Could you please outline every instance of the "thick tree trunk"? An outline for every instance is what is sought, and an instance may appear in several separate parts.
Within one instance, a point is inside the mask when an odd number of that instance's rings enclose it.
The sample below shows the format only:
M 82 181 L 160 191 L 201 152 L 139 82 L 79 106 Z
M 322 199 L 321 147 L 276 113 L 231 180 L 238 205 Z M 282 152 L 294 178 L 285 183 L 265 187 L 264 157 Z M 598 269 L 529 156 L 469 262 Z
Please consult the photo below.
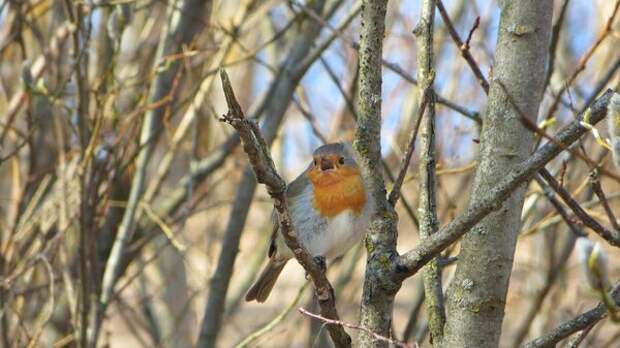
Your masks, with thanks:
M 533 134 L 522 125 L 521 115 L 512 102 L 534 123 L 542 95 L 550 35 L 552 12 L 552 1 L 529 0 L 525 1 L 500 1 L 501 15 L 493 78 L 483 124 L 479 164 L 469 205 L 474 205 L 508 173 L 532 152 Z M 521 213 L 525 188 L 525 184 L 504 202 L 499 210 L 489 215 L 474 227 L 463 239 L 456 274 L 448 290 L 447 301 L 447 319 L 444 335 L 443 347 L 497 347 L 501 331 L 505 302 L 517 236 L 521 225 Z

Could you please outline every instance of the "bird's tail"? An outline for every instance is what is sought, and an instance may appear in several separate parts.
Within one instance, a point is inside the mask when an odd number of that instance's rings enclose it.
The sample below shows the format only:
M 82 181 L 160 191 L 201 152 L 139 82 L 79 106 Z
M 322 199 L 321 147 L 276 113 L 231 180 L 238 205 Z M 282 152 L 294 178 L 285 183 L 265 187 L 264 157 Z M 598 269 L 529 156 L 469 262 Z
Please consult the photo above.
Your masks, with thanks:
M 262 303 L 267 299 L 270 293 L 273 288 L 278 277 L 286 264 L 287 260 L 280 261 L 270 258 L 268 263 L 265 267 L 256 281 L 248 291 L 245 297 L 245 301 L 250 301 L 255 300 Z

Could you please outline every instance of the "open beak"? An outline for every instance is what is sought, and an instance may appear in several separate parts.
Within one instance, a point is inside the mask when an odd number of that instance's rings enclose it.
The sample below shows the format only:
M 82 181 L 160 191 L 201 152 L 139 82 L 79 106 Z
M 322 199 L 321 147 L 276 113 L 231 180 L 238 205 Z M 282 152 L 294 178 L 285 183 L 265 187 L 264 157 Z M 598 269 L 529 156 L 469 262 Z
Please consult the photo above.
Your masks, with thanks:
M 334 162 L 327 158 L 321 158 L 320 161 L 320 167 L 321 171 L 325 171 L 327 170 L 334 169 Z

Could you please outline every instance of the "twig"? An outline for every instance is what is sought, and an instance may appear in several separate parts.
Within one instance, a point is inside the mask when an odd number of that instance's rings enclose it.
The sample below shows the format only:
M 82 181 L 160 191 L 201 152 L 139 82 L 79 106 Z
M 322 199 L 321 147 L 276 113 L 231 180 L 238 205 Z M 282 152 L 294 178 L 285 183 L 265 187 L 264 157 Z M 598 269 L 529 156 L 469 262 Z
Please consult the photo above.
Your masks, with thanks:
M 620 68 L 620 54 L 613 63 L 609 65 L 609 68 L 603 77 L 599 81 L 593 89 L 591 93 L 584 103 L 581 112 L 585 109 L 590 106 L 590 105 L 600 93 L 609 83 L 613 78 L 617 76 L 616 73 Z
M 543 120 L 549 120 L 555 112 L 558 106 L 563 93 L 572 85 L 579 73 L 585 70 L 585 66 L 596 50 L 612 30 L 612 25 L 620 7 L 620 1 L 617 0 L 611 14 L 602 30 L 598 35 L 595 42 L 580 59 L 577 66 L 571 75 L 562 86 L 560 90 L 556 94 L 556 95 Z
M 516 188 L 520 186 L 568 146 L 574 142 L 587 132 L 586 128 L 581 125 L 582 113 L 577 119 L 561 130 L 555 138 L 557 142 L 550 142 L 540 148 L 519 165 L 515 166 L 514 170 L 496 184 L 494 188 L 488 192 L 486 196 L 474 205 L 470 206 L 462 213 L 429 238 L 423 241 L 415 248 L 402 255 L 397 259 L 395 272 L 398 277 L 405 278 L 414 274 L 437 254 L 464 234 L 479 221 L 492 211 L 499 208 L 501 204 Z M 591 116 L 590 122 L 593 124 L 597 123 L 605 117 L 609 101 L 614 92 L 608 89 L 589 109 Z
M 478 16 L 464 44 L 458 33 L 454 27 L 444 6 L 441 0 L 437 0 L 437 7 L 444 23 L 445 23 L 449 33 L 455 43 L 459 48 L 461 54 L 468 64 L 479 82 L 486 95 L 489 93 L 489 84 L 474 59 L 469 50 L 469 44 L 474 31 L 478 26 L 480 21 Z
M 580 332 L 575 338 L 568 343 L 566 347 L 569 348 L 578 348 L 585 338 L 592 330 L 596 324 L 595 322 Z
M 613 227 L 616 232 L 620 232 L 620 226 L 618 223 L 614 213 L 610 206 L 605 194 L 601 186 L 600 180 L 598 176 L 598 172 L 596 170 L 592 170 L 590 174 L 590 179 L 591 187 L 593 191 L 597 196 L 603 207 Z
M 306 6 L 304 6 L 294 3 L 302 7 L 303 10 L 314 20 L 320 23 L 320 24 L 334 33 L 343 41 L 356 50 L 360 51 L 360 44 L 351 39 L 346 37 L 337 29 L 323 19 L 314 11 Z M 451 101 L 437 94 L 436 102 L 447 107 L 480 124 L 482 122 L 478 112 L 470 110 Z M 415 78 L 396 63 L 391 62 L 385 59 L 381 58 L 381 65 L 382 65 L 398 75 L 406 81 L 414 85 L 418 85 L 418 81 Z
M 576 226 L 574 222 L 564 208 L 555 196 L 555 192 L 550 186 L 546 184 L 542 177 L 536 174 L 535 179 L 544 191 L 545 195 L 550 202 L 575 236 L 585 237 L 586 235 L 581 229 Z
M 339 320 L 338 314 L 335 305 L 335 301 L 332 287 L 321 268 L 313 259 L 306 249 L 298 242 L 289 211 L 286 196 L 286 184 L 276 171 L 266 143 L 261 134 L 257 124 L 253 121 L 246 119 L 240 106 L 237 101 L 226 72 L 221 69 L 221 81 L 229 110 L 226 115 L 222 116 L 221 120 L 233 126 L 239 134 L 242 140 L 244 150 L 248 156 L 249 161 L 256 176 L 257 182 L 265 184 L 270 195 L 273 199 L 282 235 L 287 245 L 294 253 L 297 260 L 304 268 L 314 283 L 318 296 L 322 314 L 331 319 Z M 341 326 L 331 325 L 328 329 L 335 344 L 339 347 L 351 346 L 351 339 Z
M 509 94 L 506 88 L 501 80 L 496 80 L 496 82 L 503 89 L 508 100 L 512 106 L 520 116 L 522 125 L 541 137 L 541 139 L 545 138 L 557 145 L 563 146 L 565 150 L 569 152 L 574 156 L 582 160 L 592 167 L 596 168 L 597 170 L 619 182 L 620 182 L 620 176 L 604 168 L 597 162 L 589 158 L 580 152 L 568 146 L 565 146 L 554 137 L 546 133 L 545 130 L 539 127 L 522 111 L 513 98 L 511 94 Z M 591 124 L 589 122 L 590 115 L 587 109 L 581 113 L 581 117 L 577 117 L 582 123 L 581 125 L 589 131 L 593 129 Z
M 399 172 L 389 196 L 388 201 L 394 207 L 401 195 L 400 190 L 404 181 L 405 176 L 409 168 L 410 161 L 415 148 L 415 144 L 418 132 L 422 119 L 424 113 L 428 103 L 429 94 L 433 92 L 429 89 L 425 89 L 423 92 L 423 96 L 419 107 L 415 125 L 411 130 L 410 139 L 407 150 L 402 159 Z
M 522 346 L 524 348 L 531 348 L 554 347 L 557 343 L 576 332 L 586 329 L 591 325 L 607 317 L 608 313 L 607 307 L 600 302 L 596 307 L 560 325 L 543 336 L 535 339 Z M 616 285 L 611 292 L 611 296 L 618 302 L 620 302 L 620 285 Z
M 610 231 L 589 215 L 570 194 L 569 192 L 559 185 L 557 181 L 547 170 L 543 168 L 539 172 L 540 175 L 562 199 L 582 222 L 613 246 L 620 247 L 620 236 L 616 233 Z
M 62 46 L 64 42 L 76 29 L 75 25 L 69 21 L 67 21 L 60 26 L 56 31 L 44 53 L 37 58 L 30 69 L 30 75 L 32 76 L 33 82 L 40 78 L 47 67 L 51 63 L 51 59 L 56 59 L 61 53 Z M 8 106 L 8 110 L 4 116 L 4 123 L 2 131 L 0 134 L 0 146 L 2 146 L 9 130 L 12 129 L 11 125 L 20 109 L 28 99 L 28 93 L 26 88 L 21 88 L 11 99 Z
M 360 326 L 351 324 L 338 320 L 329 319 L 319 315 L 310 312 L 301 307 L 297 309 L 301 313 L 308 316 L 322 321 L 327 324 L 333 325 L 344 326 L 353 329 L 363 331 L 368 334 L 373 336 L 375 339 L 386 342 L 392 345 L 403 348 L 413 348 L 418 347 L 417 343 L 413 345 L 409 345 L 403 342 L 386 337 L 373 332 L 367 328 Z
M 242 348 L 250 346 L 254 342 L 259 338 L 264 335 L 268 333 L 272 330 L 286 318 L 286 317 L 298 303 L 308 284 L 307 280 L 301 288 L 300 288 L 292 302 L 274 318 L 262 327 L 249 335 L 234 347 L 237 348 Z
M 136 169 L 133 177 L 127 206 L 124 212 L 121 223 L 105 266 L 102 282 L 100 303 L 91 315 L 91 325 L 89 336 L 89 343 L 96 346 L 103 317 L 113 294 L 114 288 L 122 270 L 122 261 L 128 245 L 135 232 L 135 220 L 145 185 L 148 165 L 156 145 L 156 140 L 169 102 L 148 111 L 145 116 L 140 135 L 140 144 L 144 146 L 140 151 L 136 160 Z M 169 19 L 179 15 L 179 20 L 171 22 L 172 24 L 166 26 L 160 41 L 156 62 L 162 61 L 165 56 L 176 53 L 182 45 L 190 43 L 204 23 L 197 22 L 196 17 L 202 18 L 201 15 L 207 7 L 207 2 L 192 0 L 181 3 L 183 7 L 176 8 L 171 4 L 168 8 Z M 149 92 L 149 102 L 154 103 L 167 97 L 170 101 L 174 100 L 170 90 L 170 85 L 180 68 L 179 61 L 173 63 L 164 71 L 158 73 Z M 180 13 L 191 13 L 193 18 L 189 16 L 180 16 Z
M 564 0 L 564 1 L 560 10 L 558 18 L 554 24 L 553 23 L 551 41 L 549 47 L 549 60 L 545 82 L 545 89 L 548 87 L 551 77 L 554 71 L 556 54 L 562 27 L 564 20 L 566 16 L 568 5 L 570 0 Z
M 480 23 L 480 18 L 481 17 L 477 16 L 472 27 L 469 32 L 464 46 L 465 49 L 469 50 L 470 46 L 470 42 L 476 29 L 479 27 Z

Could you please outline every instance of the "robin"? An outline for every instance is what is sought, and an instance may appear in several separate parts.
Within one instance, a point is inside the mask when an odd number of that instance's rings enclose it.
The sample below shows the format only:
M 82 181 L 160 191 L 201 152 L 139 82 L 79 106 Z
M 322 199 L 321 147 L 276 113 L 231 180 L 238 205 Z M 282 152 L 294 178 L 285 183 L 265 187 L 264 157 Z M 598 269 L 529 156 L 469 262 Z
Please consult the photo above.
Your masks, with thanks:
M 372 203 L 367 194 L 368 190 L 363 180 L 355 159 L 355 153 L 349 144 L 340 143 L 322 145 L 313 152 L 313 161 L 304 172 L 289 184 L 286 192 L 290 213 L 297 235 L 298 240 L 308 251 L 311 255 L 324 264 L 326 258 L 332 259 L 341 256 L 353 246 L 359 242 L 364 235 L 368 225 L 372 211 Z M 287 247 L 276 223 L 273 230 L 268 254 L 269 260 L 258 279 L 246 294 L 246 301 L 264 302 L 269 295 L 279 275 L 289 259 L 294 257 L 293 252 Z

